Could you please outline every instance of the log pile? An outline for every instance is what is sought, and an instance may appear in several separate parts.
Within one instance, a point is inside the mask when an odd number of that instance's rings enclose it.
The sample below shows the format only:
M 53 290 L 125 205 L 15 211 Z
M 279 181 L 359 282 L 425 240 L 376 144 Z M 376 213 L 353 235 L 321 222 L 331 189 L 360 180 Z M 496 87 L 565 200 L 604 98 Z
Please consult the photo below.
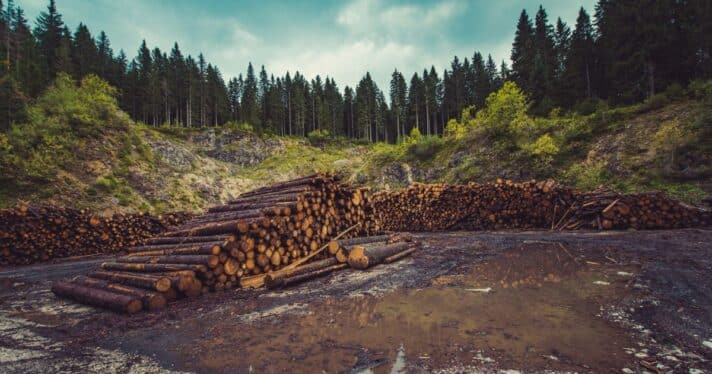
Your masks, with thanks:
M 100 289 L 105 292 L 127 295 L 126 291 L 120 293 L 117 286 L 125 286 L 161 293 L 167 299 L 195 296 L 205 292 L 226 290 L 240 286 L 241 279 L 271 272 L 302 263 L 305 258 L 313 258 L 337 233 L 344 232 L 349 237 L 377 232 L 380 228 L 367 218 L 372 215 L 367 191 L 340 184 L 338 178 L 332 175 L 318 174 L 281 183 L 251 191 L 226 204 L 210 208 L 205 215 L 198 216 L 140 245 L 128 249 L 129 254 L 118 258 L 114 261 L 101 264 L 102 270 L 89 274 L 89 278 L 101 280 L 111 283 Z M 109 302 L 100 294 L 90 293 L 85 288 L 96 288 L 83 277 L 81 282 L 76 279 L 61 287 L 54 293 L 86 303 L 126 313 L 133 311 L 122 296 L 121 302 Z M 135 293 L 132 297 L 140 301 L 147 298 Z
M 100 217 L 83 210 L 45 206 L 29 206 L 22 204 L 16 208 L 0 210 L 0 265 L 22 265 L 64 257 L 103 253 L 115 253 L 127 247 L 140 245 L 148 238 L 163 232 L 169 227 L 183 222 L 189 217 L 183 213 L 170 214 L 156 217 L 144 214 L 118 214 L 108 218 Z
M 390 263 L 403 258 L 411 254 L 419 248 L 420 244 L 412 240 L 410 236 L 398 234 L 361 237 L 341 240 L 331 240 L 326 247 L 329 251 L 325 252 L 326 258 L 305 264 L 298 267 L 272 272 L 265 275 L 264 284 L 267 288 L 271 289 L 287 287 L 328 274 L 332 272 L 348 268 L 363 270 L 382 263 Z
M 377 213 L 376 221 L 380 223 L 385 230 L 396 231 L 421 231 L 476 230 L 518 228 L 551 227 L 553 219 L 574 201 L 573 193 L 552 181 L 515 183 L 499 180 L 495 183 L 458 185 L 436 184 L 415 184 L 401 191 L 395 192 L 382 192 L 373 196 L 373 208 Z
M 599 190 L 587 193 L 581 193 L 560 185 L 552 180 L 517 183 L 498 179 L 495 183 L 458 185 L 434 184 L 415 184 L 401 191 L 376 193 L 372 198 L 373 210 L 377 213 L 375 220 L 383 229 L 391 231 L 436 231 L 459 230 L 522 229 L 540 228 L 545 229 L 664 229 L 707 226 L 712 225 L 712 216 L 710 212 L 683 204 L 660 193 L 621 194 L 608 190 Z
M 599 189 L 590 192 L 578 194 L 567 215 L 561 218 L 555 228 L 560 230 L 567 229 L 596 229 L 600 230 L 619 229 L 671 229 L 708 226 L 712 225 L 712 214 L 708 211 L 681 203 L 659 192 L 628 194 L 623 195 L 607 189 Z

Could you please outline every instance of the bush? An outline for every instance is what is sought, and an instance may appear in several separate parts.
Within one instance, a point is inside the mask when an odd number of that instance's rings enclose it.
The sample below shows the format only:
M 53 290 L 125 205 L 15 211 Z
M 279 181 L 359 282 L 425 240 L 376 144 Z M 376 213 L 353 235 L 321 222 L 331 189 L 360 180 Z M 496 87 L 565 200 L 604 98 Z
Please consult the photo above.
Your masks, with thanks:
M 605 184 L 611 178 L 606 168 L 607 164 L 604 162 L 599 162 L 592 165 L 581 163 L 573 164 L 564 174 L 565 181 L 579 189 L 586 190 L 591 190 L 596 188 L 601 185 Z
M 234 121 L 230 121 L 226 123 L 225 123 L 223 127 L 227 129 L 251 133 L 255 132 L 253 126 L 248 123 L 239 123 Z
M 316 145 L 322 145 L 326 143 L 330 140 L 330 134 L 328 130 L 324 129 L 315 129 L 307 134 L 307 138 L 311 144 Z
M 575 104 L 573 108 L 573 111 L 578 113 L 582 115 L 588 115 L 598 111 L 602 109 L 606 111 L 608 106 L 606 102 L 597 98 L 587 98 Z
M 659 109 L 670 103 L 670 99 L 666 93 L 658 93 L 646 99 L 640 106 L 638 113 L 643 113 Z
M 433 157 L 440 149 L 443 143 L 443 139 L 438 136 L 427 136 L 422 138 L 416 143 L 411 145 L 408 149 L 408 154 L 412 156 L 421 161 L 425 161 L 433 158 Z
M 501 89 L 489 95 L 486 101 L 486 107 L 478 112 L 476 118 L 476 122 L 477 126 L 484 128 L 490 135 L 497 136 L 507 135 L 513 132 L 520 131 L 528 121 L 527 111 L 529 106 L 526 96 L 518 86 L 513 82 L 507 81 Z
M 49 88 L 28 109 L 28 122 L 14 125 L 0 142 L 0 151 L 2 155 L 3 176 L 47 180 L 51 179 L 56 173 L 58 168 L 63 167 L 74 160 L 76 151 L 88 137 L 96 137 L 108 128 L 127 128 L 131 122 L 128 116 L 119 109 L 115 96 L 118 92 L 106 82 L 93 75 L 87 76 L 78 84 L 65 74 L 60 74 Z
M 703 101 L 708 103 L 712 101 L 712 80 L 694 80 L 688 87 L 688 93 L 692 98 Z

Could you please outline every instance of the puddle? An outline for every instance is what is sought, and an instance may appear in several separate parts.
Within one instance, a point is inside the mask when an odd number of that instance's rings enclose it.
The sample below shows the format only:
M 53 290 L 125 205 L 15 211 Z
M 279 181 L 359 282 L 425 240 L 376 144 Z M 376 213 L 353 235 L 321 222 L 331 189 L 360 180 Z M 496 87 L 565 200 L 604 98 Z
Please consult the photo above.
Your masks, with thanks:
M 217 324 L 203 335 L 210 337 L 180 351 L 186 366 L 218 371 L 290 372 L 296 365 L 305 372 L 341 372 L 363 367 L 375 373 L 407 372 L 409 368 L 436 370 L 462 365 L 486 367 L 562 370 L 618 371 L 630 364 L 632 358 L 623 351 L 632 344 L 623 330 L 596 316 L 602 304 L 617 301 L 624 295 L 626 284 L 637 270 L 630 267 L 589 266 L 578 262 L 565 250 L 549 249 L 527 249 L 507 252 L 493 261 L 480 264 L 466 274 L 433 280 L 432 286 L 423 289 L 401 290 L 379 296 L 368 295 L 343 299 L 329 299 L 309 306 L 303 314 L 269 318 L 248 324 Z M 606 286 L 597 285 L 595 281 L 608 282 Z M 623 277 L 615 272 L 627 272 Z

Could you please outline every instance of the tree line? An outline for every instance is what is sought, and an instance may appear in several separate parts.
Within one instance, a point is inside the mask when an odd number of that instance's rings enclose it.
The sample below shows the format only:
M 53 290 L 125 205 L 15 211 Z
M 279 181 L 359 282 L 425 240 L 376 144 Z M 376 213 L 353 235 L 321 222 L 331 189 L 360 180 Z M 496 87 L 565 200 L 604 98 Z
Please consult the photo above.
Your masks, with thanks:
M 593 18 L 581 7 L 573 29 L 559 18 L 552 25 L 545 9 L 540 6 L 533 20 L 524 9 L 519 16 L 511 54 L 511 68 L 503 61 L 498 64 L 478 51 L 462 60 L 455 56 L 449 67 L 440 72 L 433 66 L 409 77 L 397 70 L 392 73 L 387 97 L 367 72 L 354 88 L 346 86 L 341 90 L 333 78 L 317 76 L 309 79 L 297 71 L 276 77 L 261 66 L 258 73 L 250 62 L 245 74 L 225 80 L 218 67 L 206 61 L 202 53 L 196 58 L 182 53 L 176 42 L 169 52 L 151 48 L 143 41 L 135 57 L 129 60 L 124 50 L 114 53 L 107 35 L 102 31 L 95 38 L 86 25 L 80 23 L 73 33 L 64 22 L 53 0 L 31 28 L 21 8 L 11 0 L 0 0 L 0 36 L 3 46 L 0 52 L 0 129 L 22 121 L 26 103 L 41 93 L 60 72 L 78 78 L 95 73 L 120 90 L 120 106 L 135 120 L 149 124 L 188 127 L 218 126 L 228 122 L 249 123 L 256 131 L 287 135 L 304 136 L 315 130 L 371 141 L 395 141 L 417 127 L 423 134 L 442 134 L 449 119 L 459 117 L 464 109 L 483 107 L 487 96 L 508 80 L 514 80 L 532 99 L 531 112 L 545 116 L 553 108 L 576 110 L 585 104 L 604 99 L 614 104 L 636 102 L 651 96 L 673 83 L 685 84 L 694 78 L 712 78 L 712 2 L 703 0 L 598 0 Z

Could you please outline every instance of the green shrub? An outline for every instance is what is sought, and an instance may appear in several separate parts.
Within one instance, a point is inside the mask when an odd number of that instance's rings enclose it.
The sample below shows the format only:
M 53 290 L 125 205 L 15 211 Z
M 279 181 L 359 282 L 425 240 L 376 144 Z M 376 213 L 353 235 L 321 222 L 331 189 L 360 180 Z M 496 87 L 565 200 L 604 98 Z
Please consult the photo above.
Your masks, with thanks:
M 638 113 L 645 113 L 650 111 L 659 109 L 670 103 L 670 99 L 665 92 L 659 93 L 652 96 L 646 99 L 639 107 Z
M 576 103 L 573 107 L 573 111 L 582 115 L 588 115 L 596 112 L 602 109 L 608 109 L 606 102 L 597 98 L 588 98 L 583 100 Z
M 674 82 L 667 87 L 664 92 L 667 98 L 671 100 L 675 100 L 679 99 L 684 95 L 685 91 L 682 86 L 678 83 Z
M 527 112 L 529 105 L 526 95 L 522 91 L 514 82 L 507 81 L 501 89 L 489 95 L 486 101 L 486 107 L 478 112 L 476 118 L 476 125 L 483 128 L 491 135 L 497 137 L 520 131 L 524 129 L 528 123 L 529 118 Z
M 604 162 L 599 162 L 592 165 L 583 163 L 577 163 L 572 165 L 563 175 L 565 181 L 579 189 L 586 190 L 591 190 L 606 183 L 610 178 L 609 172 L 607 170 L 607 164 Z
M 80 148 L 88 138 L 98 136 L 108 128 L 127 128 L 131 122 L 128 116 L 119 109 L 116 99 L 117 91 L 106 82 L 93 75 L 87 76 L 78 84 L 65 74 L 60 74 L 49 88 L 28 109 L 28 122 L 14 125 L 0 142 L 0 151 L 3 157 L 2 164 L 6 176 L 22 179 L 50 180 L 55 176 L 58 169 L 74 161 L 76 149 Z
M 109 192 L 116 191 L 119 185 L 119 181 L 115 177 L 111 176 L 100 176 L 94 181 L 94 186 L 96 189 L 103 190 Z
M 436 136 L 427 136 L 421 138 L 420 141 L 409 146 L 408 150 L 408 154 L 421 161 L 431 160 L 440 149 L 443 143 L 442 137 Z
M 706 102 L 712 102 L 712 80 L 695 80 L 689 84 L 688 89 L 688 93 L 692 98 Z
M 239 123 L 234 121 L 228 121 L 223 127 L 228 129 L 245 132 L 252 133 L 254 133 L 254 128 L 251 124 L 242 122 L 243 123 Z
M 316 145 L 322 145 L 326 143 L 330 140 L 330 134 L 328 130 L 324 129 L 315 129 L 307 134 L 307 138 L 311 144 Z

